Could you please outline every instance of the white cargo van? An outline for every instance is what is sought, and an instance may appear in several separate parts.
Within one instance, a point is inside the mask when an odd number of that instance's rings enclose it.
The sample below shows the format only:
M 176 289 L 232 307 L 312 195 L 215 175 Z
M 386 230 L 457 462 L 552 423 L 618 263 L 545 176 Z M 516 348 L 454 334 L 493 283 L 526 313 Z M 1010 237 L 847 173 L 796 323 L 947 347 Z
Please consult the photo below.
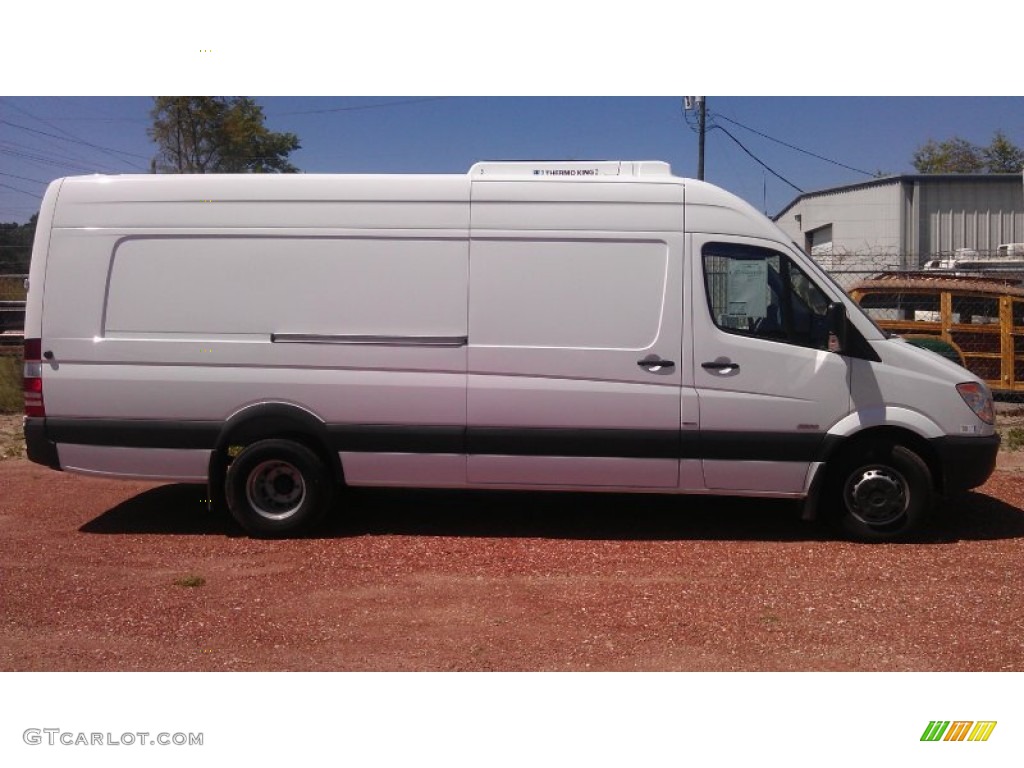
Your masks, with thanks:
M 335 503 L 340 485 L 632 491 L 804 498 L 806 515 L 832 514 L 850 536 L 878 540 L 898 537 L 918 526 L 934 495 L 976 487 L 992 472 L 998 445 L 990 393 L 979 378 L 933 353 L 888 337 L 779 229 L 743 201 L 707 183 L 674 177 L 660 162 L 477 163 L 466 176 L 232 175 L 75 177 L 52 182 L 43 200 L 32 258 L 25 333 L 26 434 L 30 459 L 57 469 L 93 475 L 209 483 L 212 499 L 225 500 L 238 522 L 253 535 L 287 535 L 307 528 Z

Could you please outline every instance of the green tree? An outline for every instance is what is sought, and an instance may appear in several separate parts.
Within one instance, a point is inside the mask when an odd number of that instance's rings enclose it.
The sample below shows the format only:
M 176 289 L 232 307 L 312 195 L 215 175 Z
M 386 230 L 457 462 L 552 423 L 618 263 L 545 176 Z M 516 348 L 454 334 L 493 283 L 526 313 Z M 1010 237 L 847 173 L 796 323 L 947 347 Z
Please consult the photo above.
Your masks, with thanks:
M 924 174 L 939 173 L 1019 173 L 1024 165 L 1024 152 L 1007 139 L 1001 131 L 997 131 L 988 147 L 980 146 L 960 137 L 956 137 L 940 142 L 930 140 L 916 150 L 913 156 L 912 163 L 917 172 Z
M 262 108 L 249 97 L 155 97 L 151 116 L 154 122 L 147 133 L 158 146 L 158 156 L 154 161 L 154 170 L 181 173 L 198 173 L 295 172 L 299 170 L 288 161 L 288 154 L 301 147 L 296 134 L 273 132 L 265 128 Z
M 0 274 L 7 273 L 23 273 L 28 271 L 32 245 L 38 216 L 37 212 L 25 224 L 9 223 L 0 223 Z
M 960 137 L 955 137 L 942 142 L 930 140 L 916 150 L 913 156 L 912 163 L 918 173 L 927 174 L 950 173 L 978 173 L 983 170 L 984 164 L 980 147 Z
M 1012 144 L 1000 130 L 994 134 L 991 144 L 982 151 L 987 171 L 991 173 L 1020 173 L 1024 167 L 1024 150 Z

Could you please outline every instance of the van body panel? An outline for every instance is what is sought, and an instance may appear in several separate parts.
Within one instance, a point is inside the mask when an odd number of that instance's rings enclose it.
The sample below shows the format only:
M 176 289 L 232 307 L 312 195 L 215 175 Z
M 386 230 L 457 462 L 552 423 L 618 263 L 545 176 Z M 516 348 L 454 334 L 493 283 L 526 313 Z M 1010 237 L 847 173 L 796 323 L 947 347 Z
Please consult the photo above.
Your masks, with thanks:
M 26 307 L 23 333 L 26 339 L 41 338 L 44 309 L 44 296 L 48 258 L 53 232 L 53 220 L 57 206 L 58 197 L 66 179 L 58 179 L 48 185 L 42 200 L 33 240 L 32 255 L 29 268 L 29 290 L 26 299 Z
M 71 473 L 147 480 L 154 479 L 191 483 L 203 483 L 207 479 L 210 450 L 123 447 L 71 444 L 61 444 L 58 449 L 62 468 Z
M 520 427 L 623 430 L 655 430 L 678 431 L 679 390 L 677 384 L 655 385 L 631 382 L 593 380 L 565 377 L 481 375 L 474 374 L 469 377 L 471 416 L 470 427 Z M 558 360 L 558 366 L 564 365 L 564 361 Z
M 943 433 L 938 424 L 921 411 L 904 407 L 889 407 L 878 403 L 859 408 L 835 424 L 829 431 L 830 436 L 845 437 L 854 435 L 861 431 L 875 427 L 887 426 L 903 428 L 926 439 L 940 437 Z
M 126 364 L 62 361 L 45 370 L 47 414 L 52 417 L 132 419 L 209 420 L 224 422 L 239 409 L 265 402 L 297 404 L 327 424 L 465 425 L 465 374 L 338 367 L 205 365 Z M 268 341 L 266 355 L 275 353 Z M 158 411 L 154 412 L 154 402 L 161 403 Z
M 457 488 L 466 487 L 466 458 L 464 454 L 424 453 L 394 453 L 361 451 L 347 452 L 338 453 L 344 470 L 346 482 L 353 485 L 370 486 L 403 486 Z
M 147 333 L 149 338 L 172 334 L 208 335 L 294 333 L 460 336 L 467 335 L 468 246 L 465 231 L 401 236 L 379 232 L 300 236 L 276 230 L 261 234 L 238 234 L 238 230 L 212 237 L 166 234 L 126 235 L 124 231 L 55 230 L 49 256 L 55 274 L 47 280 L 47 291 L 59 308 L 47 314 L 49 337 L 90 338 L 129 333 Z M 312 279 L 325 288 L 323 299 L 312 302 L 307 298 Z M 396 272 L 408 279 L 395 281 Z
M 852 402 L 855 413 L 871 414 L 865 418 L 902 420 L 923 437 L 932 438 L 944 435 L 970 435 L 987 436 L 995 433 L 995 426 L 979 421 L 954 388 L 956 383 L 975 381 L 976 377 L 954 363 L 928 350 L 917 347 L 897 338 L 871 343 L 881 358 L 880 362 L 853 360 Z
M 89 176 L 67 178 L 60 207 L 52 225 L 57 228 L 125 228 L 138 229 L 171 228 L 193 231 L 226 228 L 262 229 L 267 227 L 338 229 L 385 229 L 395 231 L 414 229 L 465 229 L 468 223 L 469 179 L 457 176 L 417 175 L 376 176 L 372 175 L 235 174 Z
M 114 245 L 101 335 L 122 333 L 255 334 L 290 333 L 458 337 L 467 336 L 466 297 L 468 282 L 468 256 L 465 237 L 418 239 L 392 237 L 298 237 L 264 234 L 251 236 L 186 237 L 160 236 L 122 238 Z M 311 301 L 309 286 L 316 285 L 330 300 Z M 231 286 L 231 302 L 224 301 L 223 286 Z M 259 280 L 239 279 L 249 273 Z
M 478 483 L 508 487 L 527 485 L 538 489 L 575 487 L 652 489 L 677 487 L 678 461 L 674 459 L 644 459 L 600 457 L 540 456 L 507 456 L 486 454 L 469 456 L 469 481 L 474 484 Z
M 768 489 L 781 495 L 798 495 L 804 493 L 809 464 L 804 462 L 744 461 L 739 466 L 735 460 L 719 460 L 705 459 L 703 463 L 704 475 L 710 488 L 722 491 L 740 491 L 756 489 Z
M 760 238 L 781 243 L 789 243 L 788 239 L 777 226 L 749 204 L 724 190 L 702 181 L 687 179 L 685 183 L 686 232 L 696 234 L 732 234 Z
M 600 232 L 681 232 L 682 208 L 682 188 L 680 184 L 568 182 L 474 180 L 472 198 L 472 225 L 475 237 L 489 230 L 536 231 L 571 231 L 591 233 Z

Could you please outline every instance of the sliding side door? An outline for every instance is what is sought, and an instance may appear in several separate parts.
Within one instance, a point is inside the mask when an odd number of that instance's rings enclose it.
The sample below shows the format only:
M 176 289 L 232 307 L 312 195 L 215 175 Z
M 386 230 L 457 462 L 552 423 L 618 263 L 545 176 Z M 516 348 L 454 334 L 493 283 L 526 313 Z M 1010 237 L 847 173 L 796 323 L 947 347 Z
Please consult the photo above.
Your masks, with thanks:
M 682 273 L 681 188 L 654 184 L 642 192 L 653 198 L 649 218 L 634 214 L 644 205 L 594 201 L 596 184 L 541 183 L 553 200 L 536 203 L 537 184 L 508 182 L 474 185 L 471 233 L 467 420 L 468 478 L 471 483 L 565 487 L 676 488 L 679 483 L 680 384 L 683 367 L 681 333 Z M 640 230 L 638 222 L 650 223 L 660 215 L 675 231 Z M 590 230 L 599 220 L 601 232 Z

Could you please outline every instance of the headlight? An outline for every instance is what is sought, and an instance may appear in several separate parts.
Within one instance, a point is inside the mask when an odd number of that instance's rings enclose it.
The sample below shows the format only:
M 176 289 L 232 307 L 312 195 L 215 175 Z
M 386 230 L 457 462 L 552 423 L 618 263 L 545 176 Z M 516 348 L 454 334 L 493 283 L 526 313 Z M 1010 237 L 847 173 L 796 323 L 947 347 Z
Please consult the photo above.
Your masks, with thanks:
M 994 424 L 995 415 L 992 397 L 987 387 L 977 383 L 969 382 L 956 385 L 957 390 L 970 409 L 984 422 L 988 424 Z

